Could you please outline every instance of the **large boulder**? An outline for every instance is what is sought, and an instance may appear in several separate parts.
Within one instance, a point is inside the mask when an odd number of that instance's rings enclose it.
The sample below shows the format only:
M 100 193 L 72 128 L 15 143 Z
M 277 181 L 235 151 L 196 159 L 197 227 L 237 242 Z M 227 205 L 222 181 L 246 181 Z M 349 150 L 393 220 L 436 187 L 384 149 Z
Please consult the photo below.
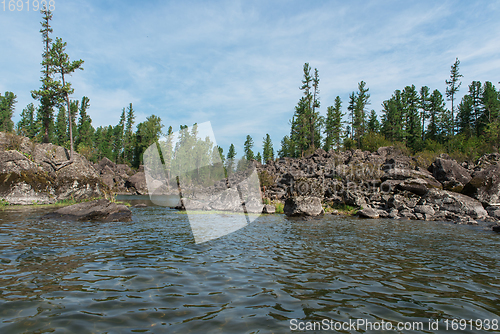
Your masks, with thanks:
M 284 213 L 288 216 L 317 216 L 324 213 L 320 198 L 316 197 L 304 196 L 299 196 L 286 199 L 284 207 Z
M 493 206 L 496 205 L 500 205 L 500 165 L 492 165 L 492 166 L 484 170 L 474 173 L 472 178 L 465 186 L 462 191 L 463 194 L 470 196 L 478 200 L 484 204 Z
M 42 219 L 55 219 L 81 221 L 85 221 L 122 222 L 131 221 L 131 210 L 125 206 L 126 205 L 113 203 L 106 199 L 101 199 L 92 201 L 80 203 L 62 208 L 43 216 Z
M 133 187 L 137 193 L 137 194 L 142 195 L 144 195 L 148 193 L 147 183 L 146 180 L 145 173 L 143 172 L 138 172 L 129 178 L 126 183 L 129 187 Z
M 365 208 L 363 209 L 358 211 L 358 216 L 364 218 L 376 219 L 380 217 L 379 211 L 372 208 Z
M 480 202 L 472 198 L 462 194 L 444 190 L 435 189 L 431 189 L 422 199 L 419 204 L 420 205 L 426 204 L 434 206 L 441 211 L 451 212 L 459 216 L 468 216 L 477 219 L 481 219 L 486 217 L 489 215 Z
M 237 188 L 229 188 L 224 191 L 215 197 L 215 199 L 209 204 L 212 209 L 222 211 L 243 212 L 243 203 L 238 192 Z
M 459 165 L 456 161 L 449 159 L 440 158 L 436 158 L 429 168 L 429 170 L 438 181 L 442 183 L 444 189 L 456 192 L 461 192 L 463 188 L 471 179 L 471 177 L 468 170 Z
M 0 151 L 0 173 L 12 173 L 10 172 L 18 173 L 28 170 L 32 169 L 36 169 L 37 164 L 32 161 L 28 159 L 28 157 L 17 151 L 11 150 L 7 151 Z

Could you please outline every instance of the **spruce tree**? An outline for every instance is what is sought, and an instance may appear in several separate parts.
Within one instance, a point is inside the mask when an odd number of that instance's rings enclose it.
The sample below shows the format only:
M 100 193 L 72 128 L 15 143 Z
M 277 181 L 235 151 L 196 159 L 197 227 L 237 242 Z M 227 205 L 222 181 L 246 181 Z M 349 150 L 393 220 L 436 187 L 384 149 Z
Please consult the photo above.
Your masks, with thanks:
M 59 112 L 58 112 L 55 124 L 55 141 L 57 145 L 62 146 L 68 148 L 69 141 L 68 130 L 68 121 L 66 115 L 66 110 L 64 106 L 60 106 L 59 108 Z
M 335 103 L 334 106 L 329 106 L 327 109 L 327 115 L 325 121 L 325 139 L 323 147 L 324 151 L 329 151 L 334 147 L 337 149 L 339 149 L 341 143 L 342 123 L 342 119 L 344 115 L 341 110 L 342 106 L 341 98 L 338 95 L 335 99 Z
M 402 94 L 406 117 L 406 136 L 407 146 L 415 152 L 419 151 L 422 147 L 422 138 L 421 119 L 420 115 L 418 111 L 419 103 L 419 99 L 417 91 L 414 85 L 410 86 L 406 86 Z
M 269 134 L 266 134 L 266 137 L 262 140 L 264 140 L 263 145 L 263 163 L 267 163 L 270 160 L 274 160 L 274 152 L 272 142 Z
M 464 76 L 459 73 L 459 66 L 460 62 L 457 57 L 455 63 L 451 66 L 450 75 L 450 80 L 445 80 L 446 86 L 447 84 L 446 91 L 446 95 L 449 101 L 451 101 L 451 119 L 452 127 L 450 133 L 452 136 L 455 132 L 454 125 L 455 118 L 454 117 L 454 102 L 456 93 L 458 92 L 461 84 L 460 78 Z
M 441 126 L 447 123 L 447 112 L 445 106 L 445 102 L 441 93 L 439 90 L 435 89 L 430 96 L 429 101 L 429 123 L 427 127 L 426 138 L 435 141 L 443 141 L 442 130 Z
M 379 133 L 380 129 L 380 122 L 378 121 L 376 112 L 372 108 L 370 115 L 368 123 L 368 131 L 374 133 Z
M 42 27 L 40 33 L 42 34 L 44 49 L 42 56 L 41 86 L 39 90 L 35 90 L 31 91 L 32 98 L 41 102 L 37 113 L 37 120 L 40 124 L 42 129 L 41 140 L 46 143 L 50 142 L 51 137 L 50 132 L 53 128 L 53 108 L 58 105 L 62 97 L 61 94 L 61 86 L 60 82 L 54 79 L 55 70 L 52 65 L 51 52 L 51 46 L 52 40 L 49 34 L 53 32 L 50 22 L 52 15 L 51 11 L 47 9 L 45 5 L 40 12 L 44 15 L 41 23 Z
M 250 161 L 255 158 L 254 154 L 252 150 L 252 149 L 254 145 L 253 140 L 250 135 L 247 135 L 244 145 L 245 160 Z
M 134 152 L 134 137 L 133 128 L 135 121 L 135 112 L 133 108 L 132 103 L 130 103 L 126 111 L 126 120 L 124 134 L 124 162 L 132 163 Z M 184 127 L 180 130 L 185 129 Z
M 0 131 L 9 132 L 13 132 L 14 126 L 14 122 L 13 124 L 12 118 L 14 111 L 14 106 L 17 101 L 16 99 L 17 97 L 14 93 L 6 91 L 3 97 L 0 93 Z
M 421 136 L 422 140 L 425 140 L 425 121 L 428 117 L 429 109 L 429 87 L 425 86 L 424 86 L 420 88 L 419 97 L 419 107 L 421 111 L 421 115 L 420 116 L 421 120 L 421 124 L 422 134 Z
M 234 166 L 236 155 L 237 154 L 235 150 L 235 148 L 233 144 L 231 144 L 228 151 L 226 163 L 226 168 L 227 174 L 228 176 L 234 173 Z
M 24 136 L 29 138 L 33 140 L 37 132 L 37 125 L 35 119 L 35 109 L 33 103 L 29 103 L 26 107 L 22 112 L 20 116 L 21 117 L 20 121 L 16 124 L 16 131 L 18 135 Z
M 88 97 L 84 96 L 81 101 L 79 112 L 79 118 L 77 128 L 77 136 L 75 141 L 75 145 L 79 151 L 83 147 L 89 148 L 93 146 L 92 139 L 95 130 L 92 126 L 92 121 L 90 117 L 87 112 L 87 110 L 90 106 Z

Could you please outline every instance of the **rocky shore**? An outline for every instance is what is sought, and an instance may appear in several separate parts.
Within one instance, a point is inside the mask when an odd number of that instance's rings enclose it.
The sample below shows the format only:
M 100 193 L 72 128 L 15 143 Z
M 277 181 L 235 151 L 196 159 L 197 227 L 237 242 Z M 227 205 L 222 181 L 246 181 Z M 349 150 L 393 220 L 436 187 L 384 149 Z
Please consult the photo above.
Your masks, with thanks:
M 302 159 L 282 158 L 263 165 L 253 160 L 247 170 L 233 174 L 207 188 L 192 187 L 184 185 L 181 190 L 183 197 L 177 208 L 191 210 L 245 211 L 251 213 L 275 213 L 275 203 L 284 203 L 284 213 L 290 216 L 313 216 L 322 214 L 339 213 L 338 208 L 348 206 L 355 209 L 359 217 L 422 220 L 453 221 L 457 223 L 475 224 L 479 221 L 490 223 L 495 231 L 500 230 L 500 154 L 496 153 L 485 155 L 476 161 L 459 163 L 444 153 L 427 163 L 421 159 L 404 155 L 399 149 L 392 147 L 382 147 L 376 152 L 351 151 L 339 152 L 318 150 L 313 154 Z M 67 199 L 84 200 L 116 194 L 148 194 L 146 175 L 143 167 L 136 171 L 124 164 L 117 164 L 105 158 L 95 165 L 76 153 L 72 164 L 66 164 L 70 153 L 64 148 L 51 144 L 34 144 L 27 138 L 0 132 L 0 195 L 4 203 L 15 204 L 48 204 Z M 163 183 L 163 194 L 179 194 L 177 186 Z M 153 184 L 161 184 L 161 180 L 153 180 Z

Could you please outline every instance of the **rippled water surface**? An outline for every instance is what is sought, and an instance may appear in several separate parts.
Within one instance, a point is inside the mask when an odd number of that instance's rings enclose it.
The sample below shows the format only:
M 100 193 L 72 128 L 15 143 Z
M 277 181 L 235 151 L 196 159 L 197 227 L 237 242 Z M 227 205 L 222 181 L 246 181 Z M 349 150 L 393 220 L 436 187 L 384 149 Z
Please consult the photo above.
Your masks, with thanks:
M 132 208 L 134 220 L 126 223 L 90 223 L 43 221 L 37 219 L 44 211 L 40 209 L 0 212 L 0 333 L 106 333 L 138 332 L 171 333 L 290 333 L 290 318 L 306 321 L 365 319 L 372 321 L 421 321 L 427 324 L 429 319 L 440 319 L 440 332 L 445 333 L 443 319 L 500 319 L 500 280 L 499 255 L 500 235 L 480 227 L 460 226 L 445 223 L 383 220 L 361 220 L 331 216 L 315 219 L 289 219 L 282 215 L 269 215 L 230 235 L 202 244 L 195 244 L 186 215 L 161 207 Z M 459 333 L 473 333 L 477 330 L 464 330 Z M 231 215 L 224 215 L 219 219 L 231 219 Z

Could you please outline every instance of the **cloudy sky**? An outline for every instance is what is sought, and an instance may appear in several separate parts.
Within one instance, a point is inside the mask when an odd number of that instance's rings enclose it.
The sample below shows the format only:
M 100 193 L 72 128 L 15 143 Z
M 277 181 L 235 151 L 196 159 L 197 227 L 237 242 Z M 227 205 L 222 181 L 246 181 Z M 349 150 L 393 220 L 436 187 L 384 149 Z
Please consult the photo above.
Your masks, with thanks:
M 338 94 L 342 98 L 344 113 L 349 93 L 356 90 L 358 81 L 364 80 L 371 92 L 371 108 L 380 113 L 382 101 L 389 98 L 394 90 L 413 84 L 418 88 L 424 85 L 445 92 L 445 80 L 456 57 L 460 58 L 460 72 L 464 75 L 460 98 L 472 80 L 491 81 L 497 86 L 500 79 L 500 1 L 312 1 L 166 1 L 56 0 L 53 21 L 54 37 L 58 36 L 68 43 L 67 51 L 72 59 L 84 59 L 84 69 L 70 77 L 75 90 L 72 99 L 90 98 L 90 113 L 94 127 L 117 123 L 123 107 L 133 102 L 138 124 L 152 114 L 160 116 L 164 125 L 178 129 L 180 125 L 211 121 L 217 141 L 226 154 L 229 145 L 234 142 L 239 157 L 243 152 L 243 143 L 247 134 L 253 137 L 257 150 L 261 150 L 262 138 L 269 132 L 277 151 L 282 137 L 289 133 L 289 122 L 301 93 L 299 89 L 303 64 L 307 62 L 319 71 L 321 108 L 322 115 Z M 41 13 L 27 10 L 25 2 L 23 10 L 12 12 L 0 6 L 0 92 L 13 91 L 18 99 L 14 120 L 18 122 L 20 112 L 31 100 L 30 91 L 39 87 L 42 40 L 40 32 Z

